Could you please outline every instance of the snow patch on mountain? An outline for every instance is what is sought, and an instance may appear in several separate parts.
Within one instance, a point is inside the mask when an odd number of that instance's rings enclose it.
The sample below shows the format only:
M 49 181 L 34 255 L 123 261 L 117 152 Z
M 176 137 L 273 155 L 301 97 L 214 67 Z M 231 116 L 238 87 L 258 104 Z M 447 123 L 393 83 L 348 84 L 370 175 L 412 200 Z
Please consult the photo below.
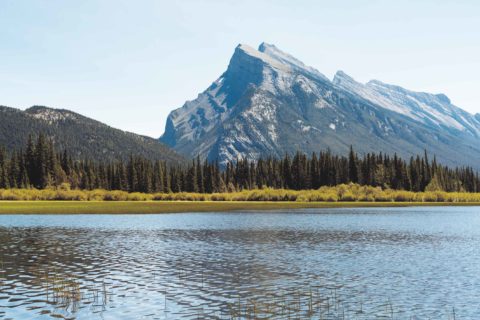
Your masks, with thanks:
M 251 47 L 245 44 L 239 44 L 237 48 L 241 50 L 252 57 L 256 58 L 273 67 L 279 70 L 281 70 L 285 72 L 289 72 L 291 69 L 289 65 L 284 64 L 276 59 L 270 55 L 266 54 Z
M 325 81 L 330 81 L 324 75 L 314 68 L 307 66 L 302 62 L 294 57 L 280 50 L 274 45 L 263 42 L 259 47 L 258 51 L 263 53 L 269 56 L 283 64 L 288 66 L 293 69 L 297 71 L 302 71 L 311 75 L 318 79 L 321 79 Z
M 50 124 L 60 121 L 64 121 L 68 119 L 72 120 L 76 120 L 77 116 L 73 113 L 65 110 L 59 109 L 55 109 L 39 106 L 35 106 L 27 109 L 27 113 L 32 117 L 38 119 L 44 120 Z
M 437 95 L 410 91 L 400 87 L 386 84 L 377 80 L 370 81 L 366 84 L 359 83 L 342 71 L 338 71 L 333 79 L 333 83 L 337 86 L 349 92 L 354 93 L 371 102 L 383 108 L 390 110 L 408 117 L 423 124 L 432 125 L 439 127 L 443 126 L 461 131 L 468 132 L 474 135 L 480 135 L 480 122 L 469 114 L 461 109 L 451 104 L 450 100 L 446 96 L 441 94 Z
M 316 131 L 321 132 L 321 130 L 316 127 L 311 125 L 312 124 L 306 124 L 302 119 L 301 121 L 300 119 L 296 121 L 297 126 L 296 127 L 303 133 L 308 133 L 312 131 Z
M 276 130 L 276 126 L 277 122 L 276 117 L 276 105 L 269 99 L 263 95 L 257 94 L 252 97 L 251 103 L 251 107 L 244 112 L 245 115 L 251 117 L 256 120 L 260 124 L 267 124 L 268 135 L 273 142 L 277 141 L 278 136 Z
M 421 118 L 417 116 L 406 106 L 401 103 L 401 101 L 395 101 L 394 98 L 396 97 L 390 97 L 390 99 L 386 96 L 375 90 L 372 90 L 372 87 L 363 84 L 355 81 L 354 79 L 342 71 L 338 71 L 335 75 L 333 81 L 334 84 L 349 92 L 353 92 L 368 100 L 377 104 L 385 108 L 404 115 L 408 116 L 417 120 L 421 120 Z

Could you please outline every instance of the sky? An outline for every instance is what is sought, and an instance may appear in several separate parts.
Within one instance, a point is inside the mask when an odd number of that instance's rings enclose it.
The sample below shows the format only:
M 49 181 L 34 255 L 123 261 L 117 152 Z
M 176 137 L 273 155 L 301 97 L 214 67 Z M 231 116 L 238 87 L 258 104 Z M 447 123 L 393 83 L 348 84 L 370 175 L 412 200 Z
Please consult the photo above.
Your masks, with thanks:
M 437 0 L 396 1 L 352 0 L 327 1 L 247 0 L 183 0 L 179 1 L 147 0 L 89 0 L 75 1 L 53 0 L 0 0 L 0 105 L 24 109 L 36 104 L 69 109 L 121 129 L 158 138 L 163 133 L 168 112 L 182 106 L 186 100 L 193 100 L 225 71 L 236 46 L 243 43 L 256 47 L 263 41 L 273 44 L 323 73 L 331 79 L 337 70 L 342 70 L 360 82 L 376 79 L 405 87 L 412 90 L 447 94 L 454 104 L 472 113 L 480 112 L 480 0 L 457 1 Z

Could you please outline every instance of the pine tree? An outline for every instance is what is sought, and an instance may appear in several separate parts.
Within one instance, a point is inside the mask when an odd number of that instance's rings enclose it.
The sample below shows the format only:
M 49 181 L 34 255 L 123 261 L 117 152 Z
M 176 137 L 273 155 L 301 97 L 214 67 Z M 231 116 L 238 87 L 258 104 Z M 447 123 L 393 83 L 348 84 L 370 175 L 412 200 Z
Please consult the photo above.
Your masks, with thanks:
M 348 163 L 348 168 L 349 181 L 354 183 L 358 183 L 358 172 L 357 161 L 357 157 L 353 150 L 353 148 L 351 145 L 350 148 Z
M 243 159 L 227 162 L 223 170 L 217 161 L 201 163 L 198 156 L 187 166 L 170 166 L 161 161 L 152 161 L 132 155 L 127 162 L 94 162 L 90 159 L 74 162 L 66 149 L 61 153 L 56 152 L 53 142 L 41 133 L 35 141 L 31 135 L 24 150 L 14 151 L 9 155 L 0 146 L 0 188 L 35 188 L 58 187 L 64 182 L 69 182 L 72 188 L 90 189 L 99 188 L 146 192 L 179 192 L 183 191 L 211 193 L 268 187 L 276 188 L 307 189 L 353 182 L 361 184 L 416 191 L 436 190 L 478 192 L 480 184 L 479 175 L 470 167 L 449 168 L 438 163 L 436 157 L 430 162 L 426 151 L 423 156 L 411 157 L 408 163 L 395 154 L 391 157 L 385 154 L 367 154 L 360 158 L 351 147 L 348 156 L 334 156 L 328 149 L 317 154 L 313 153 L 309 158 L 304 154 L 297 151 L 292 161 L 287 153 L 281 160 L 270 157 L 251 161 Z
M 202 193 L 206 192 L 205 191 L 204 180 L 204 174 L 200 160 L 200 158 L 198 155 L 195 167 L 196 173 L 195 172 L 196 182 L 197 192 Z

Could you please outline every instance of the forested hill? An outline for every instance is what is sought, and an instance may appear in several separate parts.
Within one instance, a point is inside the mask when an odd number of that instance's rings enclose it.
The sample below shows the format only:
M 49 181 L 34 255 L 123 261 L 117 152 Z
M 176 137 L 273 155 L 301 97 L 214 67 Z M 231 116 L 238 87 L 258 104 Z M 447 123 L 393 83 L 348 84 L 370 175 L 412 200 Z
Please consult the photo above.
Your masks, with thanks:
M 53 141 L 57 150 L 68 149 L 73 159 L 80 160 L 86 158 L 99 161 L 126 160 L 132 154 L 154 160 L 164 160 L 168 162 L 181 163 L 185 161 L 183 157 L 155 139 L 120 130 L 68 110 L 51 108 L 40 106 L 34 106 L 24 111 L 10 107 L 0 106 L 0 145 L 4 146 L 9 152 L 23 148 L 27 143 L 29 134 L 37 136 L 42 132 Z

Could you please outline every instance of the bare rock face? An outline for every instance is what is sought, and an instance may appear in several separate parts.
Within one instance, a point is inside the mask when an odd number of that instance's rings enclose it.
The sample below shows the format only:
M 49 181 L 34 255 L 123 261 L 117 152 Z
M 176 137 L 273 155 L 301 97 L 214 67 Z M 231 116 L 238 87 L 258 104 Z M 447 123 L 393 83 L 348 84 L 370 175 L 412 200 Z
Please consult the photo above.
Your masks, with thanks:
M 183 107 L 175 110 L 168 117 L 165 133 L 160 139 L 175 150 L 189 157 L 198 155 L 209 160 L 219 160 L 222 164 L 238 158 L 256 159 L 261 156 L 281 156 L 298 151 L 309 153 L 327 148 L 344 155 L 352 144 L 359 153 L 376 152 L 398 153 L 404 157 L 422 153 L 426 149 L 446 164 L 480 166 L 476 159 L 480 159 L 480 119 L 453 105 L 446 96 L 415 92 L 373 80 L 366 84 L 359 83 L 340 70 L 331 81 L 318 71 L 272 45 L 263 42 L 257 50 L 246 45 L 237 46 L 226 71 L 208 88 L 194 100 L 186 102 Z

